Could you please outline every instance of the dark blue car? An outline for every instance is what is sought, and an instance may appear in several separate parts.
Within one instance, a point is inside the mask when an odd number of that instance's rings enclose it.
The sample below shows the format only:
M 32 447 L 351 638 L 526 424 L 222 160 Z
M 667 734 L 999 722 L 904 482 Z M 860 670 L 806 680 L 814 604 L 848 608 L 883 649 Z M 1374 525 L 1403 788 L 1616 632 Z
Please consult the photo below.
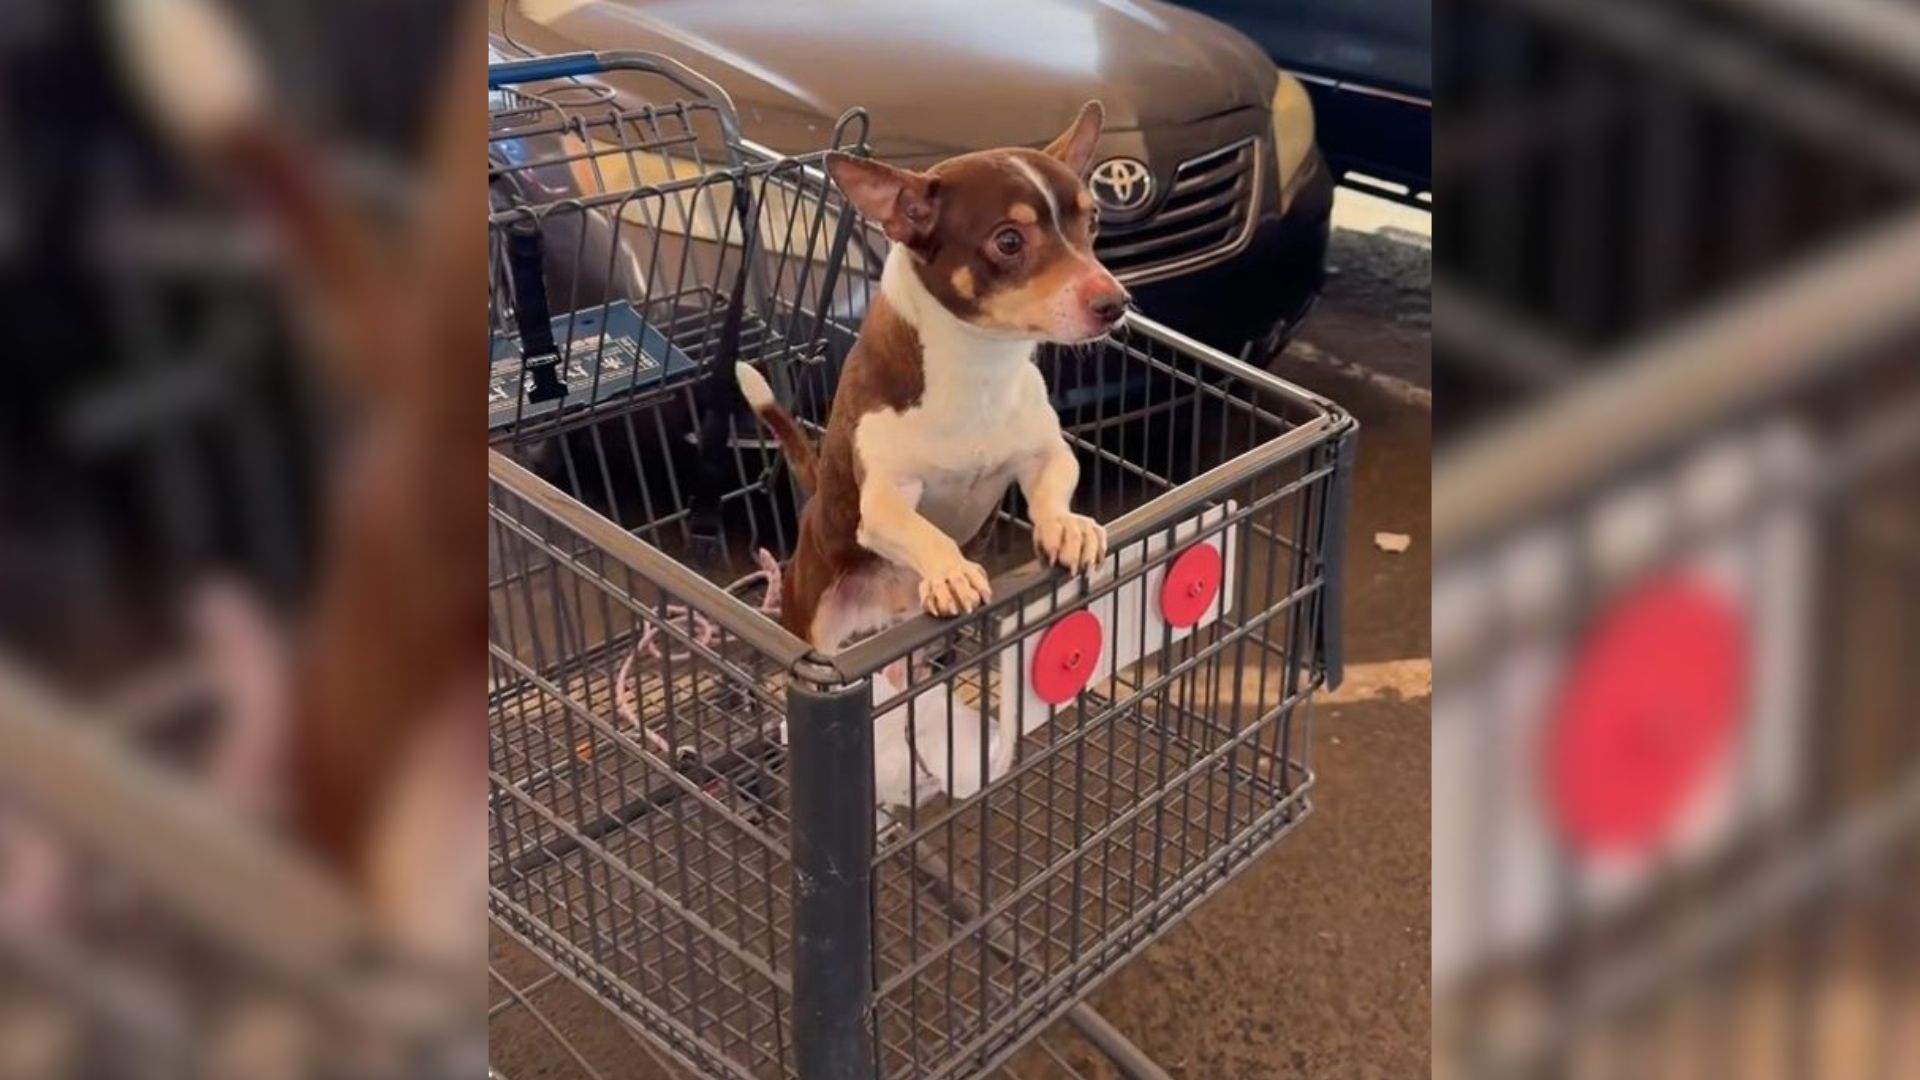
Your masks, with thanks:
M 1432 12 L 1428 0 L 1181 0 L 1182 5 L 1205 13 L 1240 30 L 1307 86 L 1318 121 L 1318 142 L 1329 165 L 1341 181 L 1410 202 L 1431 189 L 1431 80 Z

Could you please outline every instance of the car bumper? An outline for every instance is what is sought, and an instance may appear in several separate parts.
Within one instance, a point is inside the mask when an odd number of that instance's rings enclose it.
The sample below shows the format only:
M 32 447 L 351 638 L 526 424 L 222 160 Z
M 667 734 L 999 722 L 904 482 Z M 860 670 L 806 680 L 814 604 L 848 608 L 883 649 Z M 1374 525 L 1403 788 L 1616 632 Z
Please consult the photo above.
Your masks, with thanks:
M 1130 287 L 1142 313 L 1223 351 L 1239 356 L 1250 344 L 1255 352 L 1263 354 L 1284 345 L 1311 308 L 1324 282 L 1334 185 L 1329 171 L 1316 153 L 1310 171 L 1296 180 L 1292 197 L 1282 211 L 1277 194 L 1268 196 L 1246 245 L 1214 262 L 1174 276 Z

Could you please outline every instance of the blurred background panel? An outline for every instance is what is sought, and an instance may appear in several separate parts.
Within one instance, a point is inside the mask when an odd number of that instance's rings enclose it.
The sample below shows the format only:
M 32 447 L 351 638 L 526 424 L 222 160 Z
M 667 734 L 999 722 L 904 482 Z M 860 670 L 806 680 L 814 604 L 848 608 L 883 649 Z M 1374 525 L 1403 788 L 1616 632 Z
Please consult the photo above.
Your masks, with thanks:
M 185 163 L 157 137 L 113 50 L 107 3 L 22 0 L 0 25 L 0 283 L 4 283 L 8 394 L 0 395 L 0 435 L 9 451 L 0 467 L 0 529 L 8 557 L 0 562 L 0 627 L 12 647 L 64 668 L 135 661 L 129 654 L 161 647 L 170 592 L 210 571 L 233 572 L 280 599 L 295 600 L 314 560 L 315 393 L 280 293 L 267 236 L 238 212 L 219 182 Z M 263 51 L 283 122 L 329 147 L 313 167 L 369 205 L 395 208 L 402 202 L 455 6 L 442 0 L 310 5 L 259 2 L 230 5 Z
M 1010 1060 L 1012 1030 L 969 989 L 973 975 L 1016 970 L 1033 944 L 1063 937 L 1092 909 L 1070 902 L 1073 921 L 1013 930 L 1016 948 L 943 988 L 941 955 L 923 950 L 905 1008 L 879 1008 L 884 1075 L 1044 1077 L 1408 1076 L 1427 1072 L 1429 313 L 1426 103 L 1426 0 L 1360 3 L 960 2 L 687 0 L 492 0 L 489 49 L 496 63 L 591 49 L 665 54 L 719 85 L 738 113 L 741 159 L 767 176 L 760 159 L 864 142 L 879 159 L 911 168 L 991 145 L 1044 146 L 1090 97 L 1107 110 L 1090 189 L 1104 216 L 1096 252 L 1151 318 L 1337 401 L 1361 423 L 1346 559 L 1345 684 L 1316 709 L 1318 818 L 1099 989 Z M 539 526 L 516 476 L 496 470 L 497 627 L 494 913 L 490 1063 L 499 1076 L 683 1076 L 674 1059 L 732 1076 L 792 1074 L 786 889 L 788 838 L 805 834 L 777 805 L 792 773 L 771 736 L 781 717 L 737 694 L 742 682 L 777 677 L 731 628 L 713 638 L 731 673 L 662 649 L 690 591 L 639 572 L 542 617 L 521 599 L 576 575 L 514 537 Z M 496 230 L 539 216 L 545 290 L 500 277 L 494 430 L 502 452 L 579 500 L 564 531 L 601 514 L 585 563 L 636 537 L 755 604 L 754 547 L 787 553 L 784 484 L 769 486 L 749 432 L 714 442 L 721 480 L 701 487 L 688 427 L 699 358 L 720 355 L 727 320 L 710 316 L 748 266 L 790 286 L 741 306 L 740 340 L 802 420 L 824 418 L 835 374 L 885 247 L 852 233 L 837 279 L 825 248 L 838 199 L 816 184 L 737 184 L 783 212 L 751 259 L 726 241 L 726 202 L 685 196 L 723 183 L 727 150 L 709 129 L 715 111 L 641 71 L 614 69 L 495 100 Z M 671 339 L 647 385 L 604 321 L 582 322 L 600 366 L 566 370 L 583 394 L 521 391 L 520 330 L 621 295 Z M 683 773 L 729 781 L 720 804 L 652 794 L 668 772 L 636 761 L 620 731 L 669 732 L 697 747 L 725 745 L 730 757 Z M 1149 416 L 1170 398 L 1116 366 L 1047 371 L 1060 408 Z M 897 907 L 931 877 L 892 874 L 875 905 L 876 936 L 953 925 L 949 908 Z M 560 107 L 600 131 L 561 169 L 543 112 Z M 589 224 L 563 203 L 579 190 L 616 196 L 632 209 Z M 1127 805 L 1099 785 L 1072 784 L 1094 804 Z M 1149 413 L 1120 406 L 1130 386 L 1148 392 Z M 583 723 L 542 720 L 564 698 Z M 1390 104 L 1402 123 L 1391 131 L 1366 102 Z M 1108 956 L 1090 937 L 1075 937 L 1081 957 Z M 604 850 L 554 841 L 574 828 Z M 525 232 L 501 236 L 505 266 Z M 674 914 L 645 893 L 683 898 Z M 517 305 L 545 294 L 544 315 Z
M 1449 0 L 1436 5 L 1435 280 L 1435 647 L 1439 669 L 1432 752 L 1436 1076 L 1907 1076 L 1917 1067 L 1920 869 L 1920 488 L 1920 23 L 1920 10 L 1890 2 Z
M 0 366 L 0 1076 L 49 1077 L 376 1075 L 415 1076 L 478 1072 L 477 1010 L 450 1009 L 441 971 L 425 969 L 383 935 L 360 887 L 289 840 L 286 682 L 333 543 L 325 493 L 359 413 L 330 390 L 315 360 L 313 313 L 294 310 L 286 245 L 247 210 L 235 185 L 166 139 L 115 35 L 116 6 L 103 0 L 13 0 L 0 15 Z M 271 126 L 291 136 L 298 166 L 324 193 L 381 225 L 408 220 L 448 56 L 480 53 L 479 21 L 463 45 L 453 0 L 351 0 L 327 4 L 215 0 L 209 7 L 248 43 L 269 87 Z

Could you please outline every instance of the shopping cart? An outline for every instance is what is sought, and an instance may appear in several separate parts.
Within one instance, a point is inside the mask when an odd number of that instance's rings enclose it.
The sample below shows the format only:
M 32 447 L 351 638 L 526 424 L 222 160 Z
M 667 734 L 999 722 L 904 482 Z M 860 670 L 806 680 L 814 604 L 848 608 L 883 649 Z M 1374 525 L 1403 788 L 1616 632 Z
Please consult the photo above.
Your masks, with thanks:
M 1916 461 L 1920 459 L 1920 323 L 1910 282 L 1920 255 L 1920 86 L 1880 51 L 1903 35 L 1854 36 L 1864 28 L 1814 6 L 1477 0 L 1452 5 L 1437 66 L 1448 123 L 1436 143 L 1440 225 L 1435 374 L 1450 422 L 1434 472 L 1435 649 L 1444 688 L 1433 715 L 1435 1064 L 1454 1076 L 1717 1075 L 1881 1075 L 1911 1061 L 1912 875 L 1920 849 L 1920 728 L 1914 710 Z
M 1114 554 L 1091 573 L 1070 579 L 1036 564 L 1017 500 L 998 513 L 978 555 L 994 575 L 993 604 L 957 621 L 919 617 L 825 657 L 770 617 L 796 505 L 782 462 L 733 394 L 733 363 L 755 364 L 816 433 L 877 269 L 877 246 L 820 171 L 821 154 L 779 159 L 743 141 L 724 94 L 688 70 L 652 56 L 570 56 L 495 67 L 493 179 L 509 196 L 490 218 L 498 266 L 489 314 L 496 342 L 491 466 L 491 910 L 497 924 L 698 1074 L 729 1077 L 978 1076 L 1002 1062 L 1306 816 L 1312 779 L 1304 705 L 1316 687 L 1340 679 L 1339 576 L 1356 424 L 1334 404 L 1138 317 L 1098 345 L 1039 355 L 1083 470 L 1077 505 L 1108 524 Z M 839 148 L 863 154 L 864 117 L 849 113 L 832 136 Z

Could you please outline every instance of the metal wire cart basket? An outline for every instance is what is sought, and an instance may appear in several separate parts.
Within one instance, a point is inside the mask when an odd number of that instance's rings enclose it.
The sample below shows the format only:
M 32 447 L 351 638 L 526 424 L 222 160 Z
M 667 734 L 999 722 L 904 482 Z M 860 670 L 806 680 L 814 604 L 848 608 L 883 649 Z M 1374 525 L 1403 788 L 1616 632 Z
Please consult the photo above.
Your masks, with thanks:
M 1911 284 L 1920 253 L 1920 90 L 1913 77 L 1913 17 L 1850 24 L 1822 5 L 1454 0 L 1434 62 L 1447 130 L 1439 132 L 1435 386 L 1446 402 L 1434 488 L 1434 637 L 1442 685 L 1434 715 L 1433 900 L 1436 1076 L 1497 1077 L 1628 1075 L 1892 1075 L 1911 1070 L 1914 871 L 1920 864 L 1920 729 L 1914 704 L 1920 520 L 1920 321 Z
M 1339 678 L 1339 555 L 1356 425 L 1335 405 L 1139 318 L 1096 347 L 1042 350 L 1040 359 L 1084 471 L 1076 506 L 1109 524 L 1114 555 L 1077 580 L 1036 566 L 1017 501 L 1002 508 L 979 556 L 994 574 L 994 603 L 962 620 L 914 619 L 832 656 L 819 656 L 769 617 L 797 503 L 780 461 L 735 396 L 734 362 L 759 367 L 804 423 L 818 430 L 878 265 L 877 249 L 810 156 L 781 160 L 742 141 L 723 93 L 668 60 L 622 54 L 497 64 L 495 108 L 491 515 L 491 906 L 496 922 L 697 1072 L 721 1077 L 960 1077 L 990 1070 L 1307 815 L 1312 780 L 1304 706 L 1314 688 Z M 863 116 L 843 118 L 833 142 L 862 153 Z M 672 102 L 632 105 L 635 88 L 666 81 Z M 529 82 L 590 73 L 594 83 Z

